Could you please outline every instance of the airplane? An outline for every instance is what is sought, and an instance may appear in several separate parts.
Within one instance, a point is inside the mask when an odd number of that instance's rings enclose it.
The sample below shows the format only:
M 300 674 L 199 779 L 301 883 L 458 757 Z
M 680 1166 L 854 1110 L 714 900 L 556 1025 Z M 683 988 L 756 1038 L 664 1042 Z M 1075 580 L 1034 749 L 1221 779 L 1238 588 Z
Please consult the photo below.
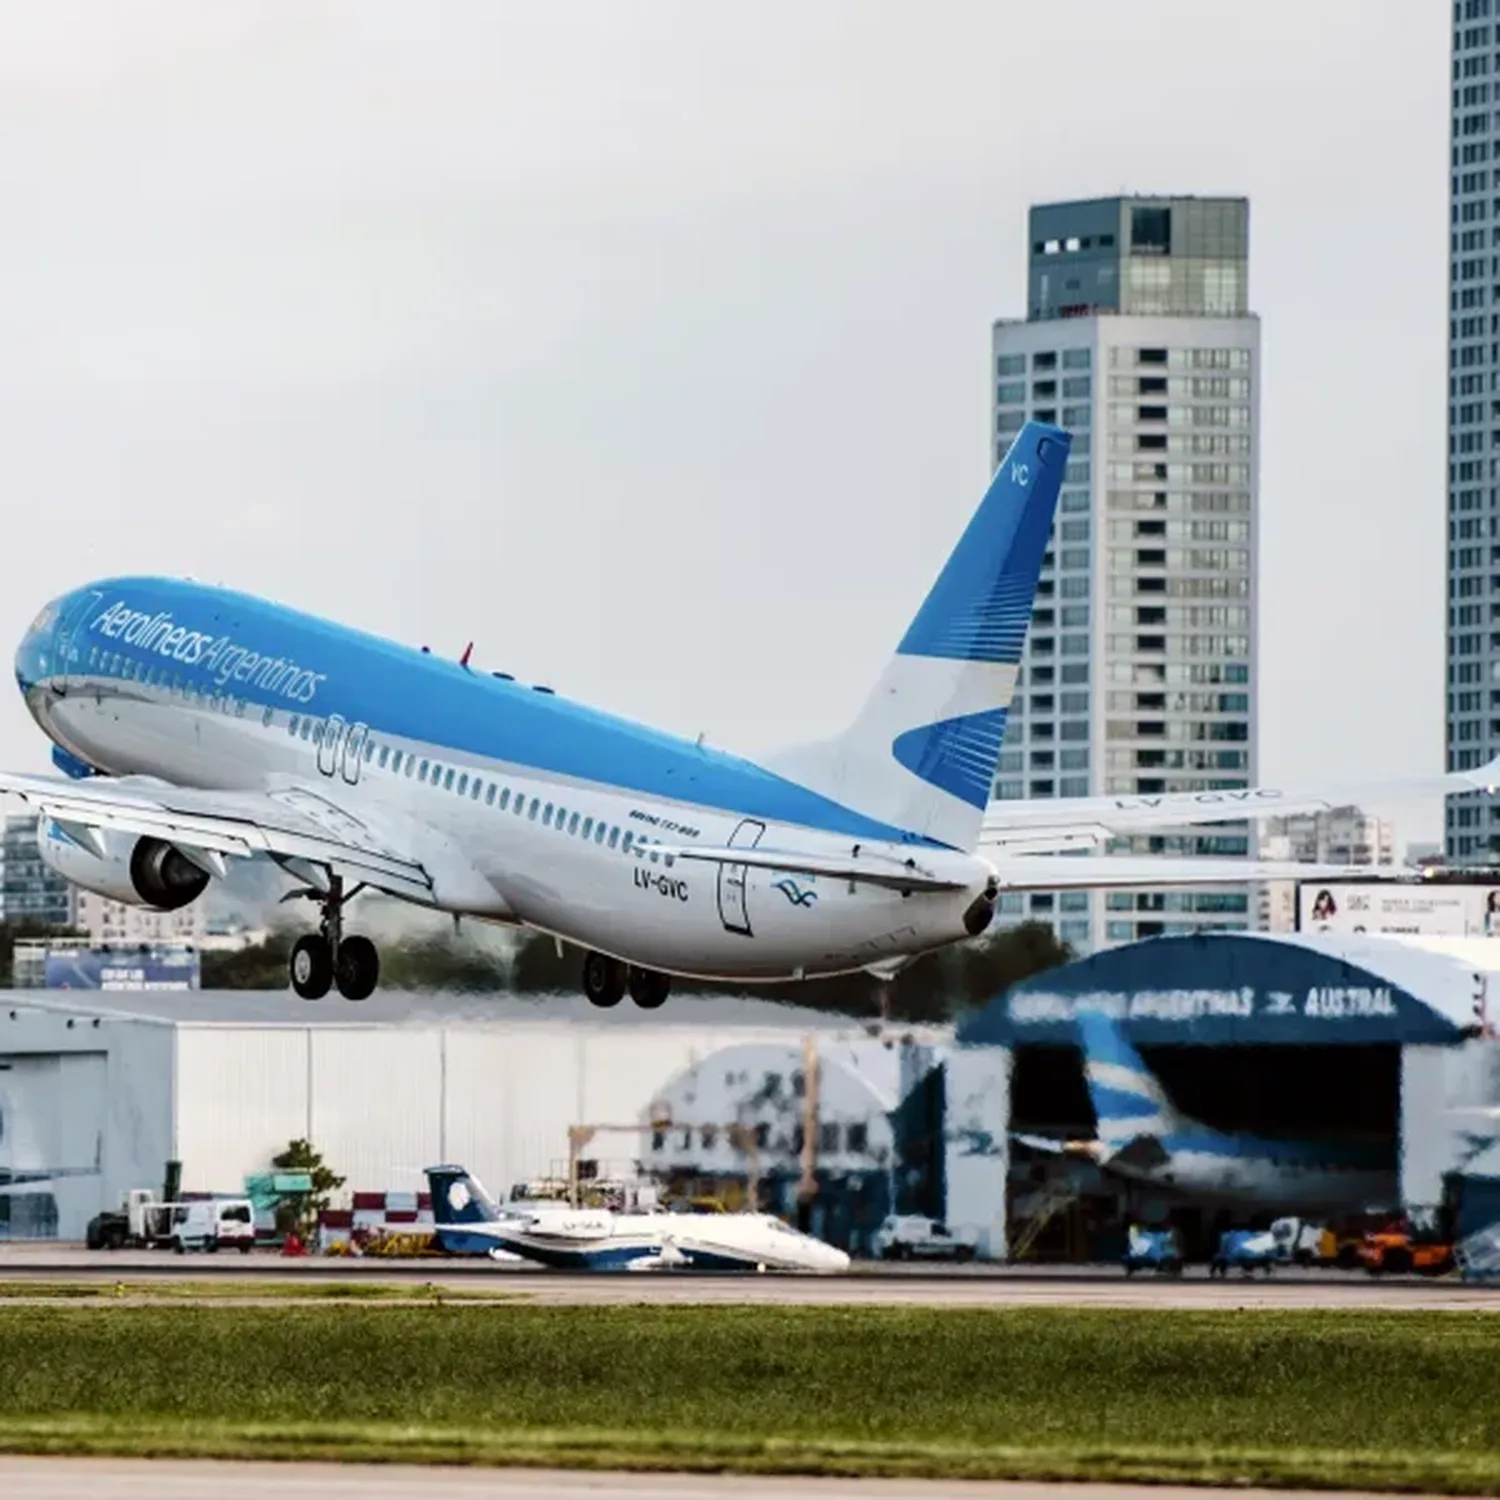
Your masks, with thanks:
M 457 1254 L 488 1254 L 497 1259 L 518 1256 L 552 1268 L 598 1271 L 770 1271 L 832 1274 L 847 1271 L 851 1260 L 845 1252 L 798 1231 L 771 1215 L 756 1213 L 630 1213 L 535 1204 L 512 1204 L 502 1213 L 463 1166 L 441 1165 L 425 1169 L 433 1203 L 435 1236 L 444 1250 Z
M 1108 1173 L 1211 1203 L 1322 1213 L 1379 1211 L 1400 1205 L 1394 1151 L 1355 1144 L 1274 1139 L 1218 1131 L 1180 1113 L 1115 1020 L 1097 1011 L 1079 1011 L 1076 1020 L 1083 1052 L 1086 1082 L 1097 1119 L 1097 1140 L 1075 1142 L 1016 1132 L 1012 1138 L 1046 1153 L 1086 1157 Z
M 886 979 L 919 955 L 984 933 L 1004 890 L 1241 883 L 1258 879 L 1336 879 L 1354 870 L 1237 859 L 1092 858 L 1086 851 L 1124 832 L 1334 807 L 1340 795 L 1232 788 L 1180 794 L 990 803 L 993 779 L 1071 439 L 1063 429 L 1031 421 L 1022 429 L 856 720 L 842 735 L 756 762 L 568 702 L 550 690 L 379 638 L 223 588 L 150 576 L 91 582 L 42 608 L 16 652 L 16 681 L 62 775 L 0 774 L 0 788 L 38 810 L 41 858 L 79 887 L 134 905 L 173 911 L 199 898 L 234 858 L 270 858 L 321 915 L 290 953 L 290 984 L 299 997 L 366 999 L 378 985 L 379 954 L 368 936 L 344 931 L 347 904 L 367 888 L 445 913 L 540 931 L 583 952 L 582 989 L 594 1005 L 661 1006 L 674 976 L 745 983 L 793 981 L 866 970 Z M 1500 759 L 1482 770 L 1384 788 L 1385 793 L 1467 792 L 1500 780 Z

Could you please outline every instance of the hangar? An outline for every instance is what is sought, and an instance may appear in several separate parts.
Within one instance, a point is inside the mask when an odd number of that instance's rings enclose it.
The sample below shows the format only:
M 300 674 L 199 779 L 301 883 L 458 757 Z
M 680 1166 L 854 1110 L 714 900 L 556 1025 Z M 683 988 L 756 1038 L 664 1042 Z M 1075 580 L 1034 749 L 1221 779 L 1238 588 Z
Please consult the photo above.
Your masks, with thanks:
M 182 1191 L 236 1193 L 294 1138 L 308 1138 L 352 1190 L 418 1190 L 424 1164 L 461 1160 L 498 1196 L 520 1181 L 556 1175 L 567 1168 L 570 1126 L 645 1121 L 660 1086 L 710 1053 L 747 1043 L 800 1047 L 807 1033 L 848 1031 L 851 1022 L 809 1010 L 755 1000 L 695 999 L 655 1016 L 628 1009 L 601 1012 L 578 997 L 417 996 L 383 992 L 359 1008 L 309 1006 L 281 992 L 19 992 L 0 995 L 0 1238 L 81 1238 L 89 1218 L 136 1186 L 161 1189 L 168 1160 L 180 1162 Z M 640 1137 L 600 1139 L 598 1150 L 633 1159 L 644 1149 Z
M 1207 933 L 1154 939 L 1097 954 L 1024 981 L 959 1023 L 959 1048 L 993 1048 L 1008 1077 L 1010 1251 L 1070 1259 L 1113 1256 L 1126 1218 L 1172 1217 L 1199 1246 L 1227 1222 L 1246 1222 L 1245 1208 L 1183 1200 L 1158 1184 L 1127 1183 L 1088 1161 L 1054 1159 L 1016 1144 L 1018 1138 L 1073 1140 L 1098 1138 L 1098 1118 L 1086 1083 L 1076 1019 L 1087 1012 L 1109 1016 L 1157 1080 L 1175 1112 L 1224 1136 L 1302 1143 L 1333 1156 L 1356 1147 L 1387 1164 L 1398 1208 L 1420 1218 L 1442 1213 L 1447 1179 L 1500 1135 L 1482 1110 L 1500 1100 L 1500 1048 L 1496 1047 L 1492 1004 L 1500 1001 L 1500 944 L 1487 939 L 1402 938 L 1371 935 Z M 1268 1197 L 1258 1217 L 1270 1218 L 1287 1206 Z

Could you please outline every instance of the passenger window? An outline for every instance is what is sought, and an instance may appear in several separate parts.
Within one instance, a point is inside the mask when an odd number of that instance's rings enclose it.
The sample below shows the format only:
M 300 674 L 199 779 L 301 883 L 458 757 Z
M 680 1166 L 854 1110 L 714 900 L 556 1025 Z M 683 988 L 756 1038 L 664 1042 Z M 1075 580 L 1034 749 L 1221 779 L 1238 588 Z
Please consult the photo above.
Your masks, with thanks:
M 288 721 L 288 731 L 290 736 L 296 737 L 299 728 L 300 718 L 298 715 L 291 715 Z
M 552 803 L 546 804 L 542 819 L 543 823 L 550 826 L 554 808 Z
M 263 727 L 271 727 L 274 715 L 274 710 L 268 705 L 263 711 Z
M 605 825 L 602 820 L 596 825 L 595 836 L 595 842 L 601 845 L 604 844 L 607 830 Z
M 493 806 L 496 800 L 496 793 L 497 789 L 494 783 L 490 783 L 487 788 L 486 795 L 486 804 Z
M 457 790 L 460 796 L 466 795 L 468 786 L 468 775 L 466 773 L 459 777 Z M 449 785 L 451 785 L 451 772 Z
M 622 851 L 627 853 L 631 852 L 634 836 L 633 830 L 626 829 L 624 833 L 622 841 L 620 846 Z
M 300 738 L 305 741 L 309 739 L 312 731 L 312 721 L 308 718 L 304 718 L 300 730 Z
M 453 768 L 448 768 L 446 771 L 443 784 L 445 790 L 451 790 L 454 788 L 455 772 Z
M 571 835 L 576 835 L 578 831 L 580 821 L 580 817 L 579 813 L 575 811 L 570 816 L 568 827 L 568 833 Z
M 421 761 L 418 773 L 418 779 L 426 781 L 429 767 L 429 762 L 425 759 Z
M 407 752 L 405 758 L 405 773 L 409 778 L 413 776 L 417 761 L 414 753 Z
M 476 776 L 473 780 L 471 790 L 471 799 L 478 800 L 482 790 L 482 781 Z M 493 787 L 491 787 L 490 795 L 493 799 Z
M 382 770 L 387 767 L 389 756 L 389 747 L 382 745 L 379 752 L 379 766 Z
M 609 830 L 608 841 L 608 847 L 612 850 L 617 847 L 620 829 L 616 826 L 612 826 Z
M 375 750 L 375 743 L 371 740 L 367 740 L 364 752 L 364 758 L 367 763 L 371 762 L 373 758 Z
M 537 816 L 540 805 L 539 799 L 533 797 L 530 802 L 529 817 L 531 821 L 535 821 Z
M 658 863 L 659 857 L 657 848 L 653 845 L 649 850 L 648 858 L 651 863 Z
M 593 822 L 592 818 L 584 819 L 582 830 L 582 839 L 587 840 L 592 836 Z
M 505 811 L 508 807 L 510 796 L 509 788 L 502 788 L 500 792 L 498 803 L 500 810 Z

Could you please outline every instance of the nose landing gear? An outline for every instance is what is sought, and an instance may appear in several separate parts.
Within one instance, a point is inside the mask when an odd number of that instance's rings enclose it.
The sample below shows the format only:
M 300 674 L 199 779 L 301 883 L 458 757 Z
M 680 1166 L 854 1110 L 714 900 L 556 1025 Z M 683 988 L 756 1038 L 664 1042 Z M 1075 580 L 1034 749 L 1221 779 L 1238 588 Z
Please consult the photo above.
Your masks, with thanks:
M 344 893 L 342 877 L 331 875 L 327 892 L 308 890 L 292 893 L 318 902 L 322 909 L 319 933 L 301 936 L 290 955 L 290 980 L 293 990 L 304 1000 L 322 999 L 334 985 L 346 1000 L 361 1001 L 371 996 L 378 984 L 379 964 L 377 948 L 368 938 L 356 935 L 344 938 L 342 930 L 342 909 L 363 887 Z

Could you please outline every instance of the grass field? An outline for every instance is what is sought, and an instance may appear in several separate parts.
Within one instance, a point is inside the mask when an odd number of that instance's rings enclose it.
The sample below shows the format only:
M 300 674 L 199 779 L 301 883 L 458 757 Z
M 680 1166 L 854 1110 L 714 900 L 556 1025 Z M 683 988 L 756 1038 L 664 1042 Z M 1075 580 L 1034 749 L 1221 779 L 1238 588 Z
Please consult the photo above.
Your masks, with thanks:
M 1500 1320 L 1492 1314 L 768 1308 L 321 1305 L 299 1301 L 272 1308 L 53 1305 L 0 1308 L 0 1448 L 8 1451 L 362 1459 L 862 1474 L 1182 1480 L 1500 1493 Z

